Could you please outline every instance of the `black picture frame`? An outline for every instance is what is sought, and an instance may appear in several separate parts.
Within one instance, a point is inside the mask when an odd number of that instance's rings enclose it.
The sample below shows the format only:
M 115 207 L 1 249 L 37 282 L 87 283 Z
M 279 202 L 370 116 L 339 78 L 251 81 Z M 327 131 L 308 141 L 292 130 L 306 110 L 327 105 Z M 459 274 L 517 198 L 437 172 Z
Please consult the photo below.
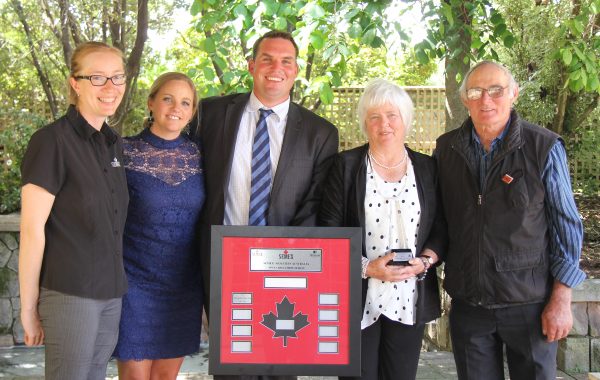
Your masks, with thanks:
M 210 313 L 209 318 L 210 324 L 209 375 L 285 375 L 308 376 L 360 376 L 361 329 L 360 325 L 362 317 L 362 293 L 361 274 L 362 229 L 358 227 L 282 227 L 270 226 L 266 227 L 246 226 L 212 226 L 211 237 L 211 246 Z M 240 237 L 262 239 L 266 238 L 305 239 L 345 239 L 349 241 L 348 263 L 349 269 L 348 286 L 349 302 L 346 310 L 349 323 L 347 352 L 348 362 L 343 364 L 301 363 L 296 364 L 250 363 L 242 363 L 222 362 L 221 357 L 221 340 L 223 331 L 230 331 L 232 325 L 222 324 L 222 286 L 223 256 L 228 253 L 223 252 L 223 240 L 229 237 Z

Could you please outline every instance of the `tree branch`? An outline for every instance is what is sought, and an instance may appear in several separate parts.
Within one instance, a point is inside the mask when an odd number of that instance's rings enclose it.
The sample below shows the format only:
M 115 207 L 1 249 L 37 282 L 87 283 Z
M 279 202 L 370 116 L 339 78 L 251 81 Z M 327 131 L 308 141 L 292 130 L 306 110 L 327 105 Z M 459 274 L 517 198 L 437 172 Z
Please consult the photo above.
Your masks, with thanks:
M 221 85 L 225 85 L 223 78 L 223 71 L 218 65 L 212 55 L 209 55 L 213 67 Z M 212 32 L 209 30 L 204 30 L 206 38 L 212 38 Z
M 197 45 L 193 44 L 187 40 L 185 36 L 180 32 L 178 30 L 178 33 L 182 39 L 185 44 L 194 49 L 201 50 L 201 47 Z
M 565 88 L 564 84 L 568 77 L 563 67 L 561 67 L 561 77 L 559 90 L 557 96 L 556 104 L 557 104 L 556 110 L 551 127 L 551 130 L 559 134 L 562 134 L 564 130 L 565 118 L 567 109 L 568 99 L 568 88 Z
M 36 50 L 34 45 L 30 27 L 25 17 L 22 5 L 19 0 L 11 0 L 11 3 L 24 29 L 31 56 L 39 78 L 48 101 L 54 119 L 58 118 L 58 107 L 56 103 L 56 99 L 50 80 L 42 68 L 36 53 Z
M 591 101 L 582 112 L 577 112 L 577 117 L 573 119 L 572 123 L 569 123 L 568 128 L 565 128 L 565 132 L 571 132 L 583 123 L 589 116 L 593 112 L 600 106 L 600 94 L 595 92 Z
M 51 12 L 47 0 L 40 0 L 41 6 L 49 20 L 48 26 L 51 31 L 55 36 L 58 40 L 61 40 L 61 36 L 59 31 L 56 27 L 56 23 L 54 17 Z
M 123 122 L 130 109 L 134 91 L 137 83 L 137 79 L 140 69 L 140 64 L 147 36 L 149 18 L 148 9 L 148 0 L 138 0 L 136 38 L 130 54 L 127 60 L 126 70 L 127 76 L 126 90 L 122 101 L 114 117 L 110 120 L 115 126 L 117 130 L 121 131 Z
M 240 40 L 240 44 L 242 51 L 244 59 L 249 59 L 252 53 L 250 49 L 247 48 L 247 39 L 246 41 L 243 37 L 243 33 L 241 31 L 239 35 Z
M 311 74 L 312 72 L 312 68 L 314 63 L 315 55 L 314 51 L 312 51 L 308 56 L 306 62 L 307 62 L 306 69 L 305 77 L 307 81 L 310 81 Z
M 71 69 L 71 63 L 70 61 L 72 53 L 72 48 L 70 43 L 70 39 L 68 15 L 68 1 L 64 0 L 59 1 L 60 15 L 60 25 L 61 35 L 59 39 L 60 41 L 63 53 L 63 57 L 67 68 Z
M 124 48 L 122 38 L 122 33 L 120 21 L 121 15 L 121 3 L 117 0 L 113 0 L 113 6 L 111 14 L 107 14 L 107 21 L 111 39 L 113 46 L 114 46 L 124 51 Z
M 69 27 L 71 32 L 71 36 L 73 40 L 75 45 L 77 45 L 81 44 L 84 40 L 82 37 L 82 33 L 80 29 L 76 19 L 70 9 L 68 9 L 68 17 Z

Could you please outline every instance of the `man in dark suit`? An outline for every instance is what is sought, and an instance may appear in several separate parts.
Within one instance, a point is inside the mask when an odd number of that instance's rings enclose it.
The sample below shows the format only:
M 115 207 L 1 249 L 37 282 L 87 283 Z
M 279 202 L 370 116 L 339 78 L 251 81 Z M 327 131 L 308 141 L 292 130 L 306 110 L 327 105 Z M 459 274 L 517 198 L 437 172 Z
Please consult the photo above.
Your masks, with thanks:
M 316 224 L 316 215 L 321 197 L 322 185 L 338 147 L 338 131 L 331 123 L 300 106 L 290 101 L 290 92 L 298 73 L 297 57 L 298 47 L 289 32 L 271 31 L 259 38 L 254 45 L 252 58 L 248 62 L 248 69 L 254 80 L 252 92 L 205 99 L 201 100 L 199 126 L 192 125 L 190 132 L 201 145 L 203 152 L 206 198 L 200 229 L 203 280 L 204 284 L 204 302 L 207 312 L 209 308 L 210 254 L 210 239 L 211 225 L 261 225 L 250 220 L 251 208 L 252 165 L 255 131 L 263 119 L 262 112 L 270 113 L 265 118 L 268 131 L 267 137 L 270 160 L 270 188 L 265 213 L 266 225 L 277 226 L 299 225 L 310 226 Z

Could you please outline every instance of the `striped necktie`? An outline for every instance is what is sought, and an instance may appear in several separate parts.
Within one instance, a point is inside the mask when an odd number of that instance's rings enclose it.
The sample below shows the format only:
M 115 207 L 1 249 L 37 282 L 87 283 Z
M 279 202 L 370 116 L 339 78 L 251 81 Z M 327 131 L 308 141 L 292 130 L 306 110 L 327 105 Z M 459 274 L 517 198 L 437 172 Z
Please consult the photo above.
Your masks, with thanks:
M 274 112 L 271 110 L 260 109 L 260 116 L 256 128 L 252 151 L 251 174 L 251 190 L 249 212 L 249 220 L 248 224 L 252 226 L 263 226 L 267 225 L 267 216 L 271 179 L 271 170 L 269 137 L 266 118 Z

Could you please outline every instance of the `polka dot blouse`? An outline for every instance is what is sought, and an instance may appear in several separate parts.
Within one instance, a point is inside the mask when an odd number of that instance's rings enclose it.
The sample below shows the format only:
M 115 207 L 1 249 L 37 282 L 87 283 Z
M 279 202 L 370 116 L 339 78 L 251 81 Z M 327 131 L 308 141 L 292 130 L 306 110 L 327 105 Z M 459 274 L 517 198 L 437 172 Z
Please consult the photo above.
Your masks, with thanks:
M 421 211 L 412 163 L 408 159 L 406 175 L 398 182 L 385 182 L 372 167 L 367 156 L 367 171 L 366 192 L 364 205 L 365 211 L 365 243 L 368 259 L 372 260 L 382 256 L 392 248 L 410 248 L 415 255 L 417 237 Z M 398 282 L 387 282 L 375 279 L 369 278 L 365 305 L 361 325 L 362 330 L 376 321 L 382 313 L 391 320 L 413 326 L 415 319 L 415 306 L 417 298 L 416 287 L 416 277 Z

